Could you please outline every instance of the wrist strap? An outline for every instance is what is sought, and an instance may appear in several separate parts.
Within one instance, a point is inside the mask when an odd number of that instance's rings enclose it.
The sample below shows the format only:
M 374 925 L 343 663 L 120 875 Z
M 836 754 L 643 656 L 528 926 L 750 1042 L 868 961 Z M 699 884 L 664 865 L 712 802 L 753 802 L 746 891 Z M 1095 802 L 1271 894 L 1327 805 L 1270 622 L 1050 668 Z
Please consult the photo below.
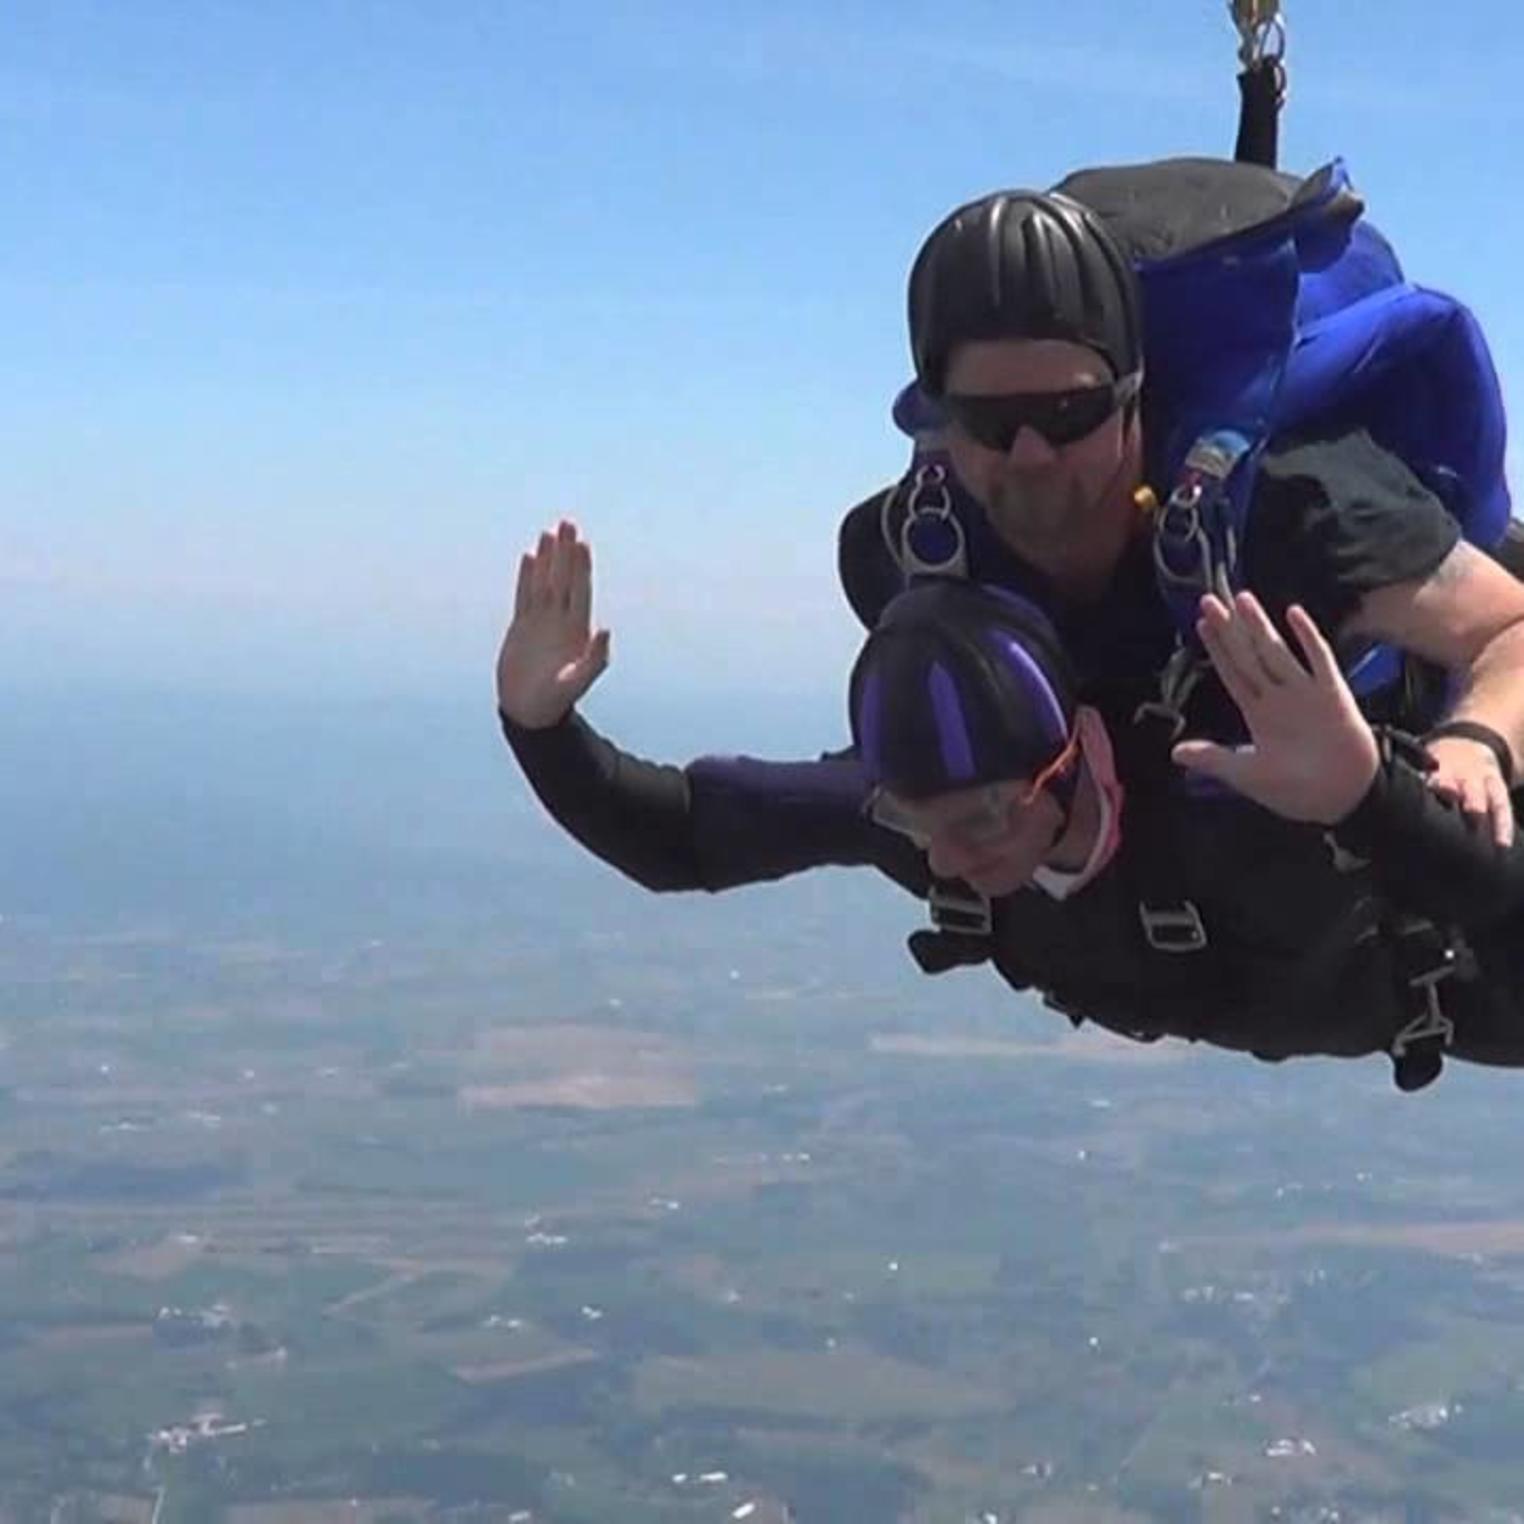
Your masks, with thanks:
M 1512 788 L 1514 780 L 1514 771 L 1512 751 L 1506 740 L 1495 730 L 1478 722 L 1459 719 L 1443 723 L 1428 731 L 1424 737 L 1425 743 L 1444 737 L 1453 737 L 1467 739 L 1486 746 L 1494 753 L 1506 786 Z

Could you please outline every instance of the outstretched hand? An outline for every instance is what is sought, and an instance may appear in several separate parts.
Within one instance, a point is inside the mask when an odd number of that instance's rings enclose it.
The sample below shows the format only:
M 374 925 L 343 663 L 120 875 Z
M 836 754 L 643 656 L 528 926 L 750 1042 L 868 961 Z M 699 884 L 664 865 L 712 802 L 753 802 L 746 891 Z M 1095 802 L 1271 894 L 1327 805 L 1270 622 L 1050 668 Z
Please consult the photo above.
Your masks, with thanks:
M 1196 628 L 1214 668 L 1247 724 L 1251 742 L 1234 748 L 1199 739 L 1179 742 L 1171 754 L 1179 766 L 1215 779 L 1283 817 L 1331 825 L 1349 814 L 1366 794 L 1380 764 L 1377 742 L 1326 640 L 1304 608 L 1292 605 L 1286 618 L 1303 659 L 1292 652 L 1252 593 L 1241 592 L 1228 604 L 1210 594 L 1203 598 Z
M 592 562 L 590 545 L 578 538 L 577 526 L 563 519 L 554 532 L 543 532 L 534 551 L 525 553 L 520 560 L 513 615 L 499 653 L 496 676 L 498 707 L 510 720 L 528 729 L 546 728 L 559 722 L 591 687 L 609 663 L 609 630 L 591 631 Z

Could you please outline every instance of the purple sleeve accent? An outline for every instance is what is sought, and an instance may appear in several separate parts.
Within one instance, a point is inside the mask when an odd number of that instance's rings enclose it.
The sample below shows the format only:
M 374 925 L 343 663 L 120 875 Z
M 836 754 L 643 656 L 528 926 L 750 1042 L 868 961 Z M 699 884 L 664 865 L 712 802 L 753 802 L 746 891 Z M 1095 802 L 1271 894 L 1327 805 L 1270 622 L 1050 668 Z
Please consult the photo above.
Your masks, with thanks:
M 882 768 L 882 677 L 878 671 L 870 670 L 860 695 L 857 717 L 859 752 L 867 768 L 876 773 Z
M 699 885 L 712 890 L 780 878 L 821 866 L 874 866 L 914 893 L 924 893 L 925 859 L 908 841 L 873 824 L 864 812 L 871 785 L 856 757 L 836 754 L 810 762 L 773 762 L 744 757 L 703 757 L 685 769 L 691 793 L 691 826 Z
M 952 677 L 941 664 L 932 665 L 929 675 L 929 684 L 944 771 L 950 782 L 972 780 L 975 769 L 972 747 L 963 710 Z
M 1067 740 L 1068 728 L 1062 707 L 1048 679 L 1039 665 L 1021 643 L 1009 635 L 1003 633 L 998 637 L 1005 653 L 1024 678 L 1026 687 L 1035 695 L 1040 710 L 1047 723 L 1047 739 L 1060 745 Z
M 691 782 L 700 787 L 720 787 L 749 793 L 757 800 L 817 805 L 827 808 L 841 808 L 860 813 L 865 806 L 870 787 L 856 757 L 841 752 L 809 761 L 781 762 L 740 755 L 707 754 L 689 763 L 685 770 Z
M 926 871 L 923 857 L 904 839 L 871 823 L 864 810 L 870 786 L 851 752 L 830 753 L 810 761 L 770 762 L 748 757 L 702 757 L 683 768 L 653 763 L 617 748 L 573 710 L 559 725 L 528 731 L 502 716 L 503 732 L 537 797 L 558 823 L 595 856 L 652 891 L 717 890 L 777 879 L 826 865 L 875 867 L 915 894 L 925 893 Z

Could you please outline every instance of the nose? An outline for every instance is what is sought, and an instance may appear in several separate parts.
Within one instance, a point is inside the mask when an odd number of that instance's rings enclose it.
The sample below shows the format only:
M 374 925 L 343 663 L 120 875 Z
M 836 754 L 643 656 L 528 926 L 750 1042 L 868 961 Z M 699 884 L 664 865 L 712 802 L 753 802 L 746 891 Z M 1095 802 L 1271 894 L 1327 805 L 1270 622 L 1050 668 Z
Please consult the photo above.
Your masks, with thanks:
M 1027 424 L 1019 429 L 1007 453 L 1007 462 L 1018 469 L 1033 469 L 1050 465 L 1057 457 L 1056 449 L 1036 430 Z

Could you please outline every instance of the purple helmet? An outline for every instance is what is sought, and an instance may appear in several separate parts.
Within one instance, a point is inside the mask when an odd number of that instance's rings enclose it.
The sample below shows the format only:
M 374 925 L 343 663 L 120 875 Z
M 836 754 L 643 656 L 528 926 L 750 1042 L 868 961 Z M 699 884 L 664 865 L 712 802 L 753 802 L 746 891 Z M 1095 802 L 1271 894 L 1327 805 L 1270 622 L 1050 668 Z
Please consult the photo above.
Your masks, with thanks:
M 869 781 L 908 799 L 920 799 L 993 781 L 1037 775 L 1063 751 L 1073 730 L 1077 702 L 1075 678 L 1052 624 L 1035 605 L 1005 590 L 948 578 L 928 578 L 911 586 L 888 605 L 860 653 L 850 678 L 849 705 L 852 736 Z

